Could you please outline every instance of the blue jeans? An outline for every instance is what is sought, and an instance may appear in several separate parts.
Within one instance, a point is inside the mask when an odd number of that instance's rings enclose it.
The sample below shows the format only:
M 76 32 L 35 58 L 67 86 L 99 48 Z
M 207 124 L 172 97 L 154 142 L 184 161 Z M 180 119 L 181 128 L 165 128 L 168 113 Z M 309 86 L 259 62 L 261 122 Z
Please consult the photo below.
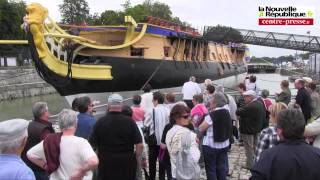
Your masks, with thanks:
M 218 149 L 212 148 L 208 146 L 203 145 L 203 153 L 205 165 L 205 168 L 207 176 L 207 180 L 226 180 L 226 177 L 228 173 L 228 154 L 227 156 L 228 147 L 222 149 Z

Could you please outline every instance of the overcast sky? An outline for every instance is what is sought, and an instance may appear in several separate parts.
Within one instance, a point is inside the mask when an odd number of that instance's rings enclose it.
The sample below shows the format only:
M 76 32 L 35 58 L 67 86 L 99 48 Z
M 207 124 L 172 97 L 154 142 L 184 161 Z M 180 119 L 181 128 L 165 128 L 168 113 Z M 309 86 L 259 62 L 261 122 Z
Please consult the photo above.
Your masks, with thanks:
M 160 2 L 164 2 L 170 6 L 174 16 L 178 16 L 181 20 L 189 22 L 196 28 L 200 29 L 205 25 L 215 25 L 219 24 L 236 28 L 278 32 L 299 34 L 306 35 L 309 30 L 311 35 L 320 36 L 320 27 L 319 23 L 320 17 L 320 0 L 159 0 Z M 266 6 L 264 5 L 279 6 L 288 6 L 290 5 L 300 7 L 312 7 L 315 12 L 315 16 L 314 21 L 315 25 L 311 26 L 259 26 L 257 21 L 258 19 L 258 6 Z M 92 14 L 96 12 L 100 13 L 106 10 L 122 10 L 121 4 L 123 4 L 126 0 L 87 0 L 90 8 L 90 13 Z M 259 57 L 265 56 L 274 57 L 285 55 L 293 54 L 297 51 L 276 48 L 262 47 L 250 45 L 251 55 Z M 57 5 L 62 4 L 62 0 L 26 0 L 27 4 L 34 2 L 38 2 L 48 8 L 50 16 L 57 21 L 61 20 L 61 16 Z M 135 5 L 144 1 L 143 0 L 131 0 L 132 5 Z

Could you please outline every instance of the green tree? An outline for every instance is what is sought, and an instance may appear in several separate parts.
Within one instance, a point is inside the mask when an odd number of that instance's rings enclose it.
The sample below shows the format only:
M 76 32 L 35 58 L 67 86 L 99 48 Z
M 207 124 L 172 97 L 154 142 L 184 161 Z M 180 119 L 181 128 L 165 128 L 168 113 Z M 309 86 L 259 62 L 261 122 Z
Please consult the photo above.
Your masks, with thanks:
M 106 25 L 116 25 L 123 24 L 124 20 L 124 16 L 123 12 L 110 10 L 107 10 L 102 13 L 101 12 L 101 16 L 100 18 L 101 24 Z
M 130 15 L 138 22 L 143 21 L 145 16 L 151 16 L 160 18 L 165 20 L 177 22 L 175 23 L 181 23 L 180 19 L 177 17 L 172 17 L 172 12 L 170 8 L 167 4 L 159 2 L 153 2 L 153 0 L 146 0 L 141 4 L 139 4 L 132 7 L 131 6 L 130 4 L 125 6 L 124 4 L 124 12 L 126 15 Z
M 172 12 L 170 8 L 167 4 L 158 2 L 156 2 L 152 4 L 151 5 L 150 9 L 147 8 L 147 11 L 148 15 L 149 15 L 160 18 L 166 20 L 171 21 L 173 19 L 172 16 Z
M 313 53 L 307 52 L 309 53 L 304 53 L 298 55 L 303 59 L 309 59 L 309 56 Z
M 88 25 L 94 26 L 103 24 L 101 23 L 101 19 L 98 13 L 94 13 L 93 15 L 89 15 L 89 18 L 88 16 L 87 21 Z
M 130 0 L 126 0 L 124 4 L 122 4 L 122 5 L 124 9 L 125 10 L 131 7 L 131 3 Z
M 62 16 L 62 23 L 71 24 L 81 24 L 82 22 L 87 20 L 89 16 L 89 7 L 87 2 L 85 1 L 87 0 L 63 0 L 63 3 L 59 5 L 60 12 Z
M 206 39 L 212 41 L 226 44 L 230 42 L 240 43 L 243 42 L 243 38 L 240 32 L 230 27 L 223 26 L 219 25 L 208 28 L 205 32 L 204 35 L 204 36 Z
M 7 0 L 0 0 L 0 22 L 1 26 L 0 31 L 0 39 L 21 39 L 24 37 L 24 33 L 20 26 L 23 22 L 23 18 L 26 14 L 26 6 L 24 2 L 22 1 L 12 1 L 8 2 Z
M 142 5 L 143 4 L 139 4 L 132 7 L 131 7 L 125 10 L 124 14 L 127 15 L 128 15 L 132 16 L 135 20 L 136 22 L 140 22 L 144 20 L 144 17 L 148 15 L 147 11 L 146 6 Z
M 25 39 L 25 34 L 21 28 L 21 24 L 23 23 L 23 17 L 25 16 L 26 12 L 26 6 L 24 2 L 22 1 L 16 1 L 0 0 L 0 22 L 1 26 L 0 31 L 0 39 L 17 40 Z M 16 56 L 26 47 L 21 45 L 0 45 L 0 56 Z

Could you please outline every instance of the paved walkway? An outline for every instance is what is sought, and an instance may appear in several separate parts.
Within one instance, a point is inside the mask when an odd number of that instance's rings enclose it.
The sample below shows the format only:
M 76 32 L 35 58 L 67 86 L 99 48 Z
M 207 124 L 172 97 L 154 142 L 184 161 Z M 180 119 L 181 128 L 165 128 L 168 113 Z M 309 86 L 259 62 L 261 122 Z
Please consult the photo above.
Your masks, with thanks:
M 246 169 L 242 168 L 245 165 L 246 159 L 245 153 L 244 146 L 240 146 L 240 144 L 237 140 L 233 145 L 232 143 L 232 147 L 229 153 L 228 152 L 229 166 L 229 174 L 230 174 L 227 178 L 227 180 L 248 180 L 251 175 L 250 171 Z M 206 170 L 202 169 L 201 180 L 207 180 L 205 171 Z
M 250 171 L 241 167 L 244 166 L 246 161 L 244 146 L 240 146 L 239 142 L 237 140 L 232 146 L 231 150 L 228 154 L 229 162 L 229 170 L 230 176 L 226 179 L 233 180 L 248 180 L 251 175 Z

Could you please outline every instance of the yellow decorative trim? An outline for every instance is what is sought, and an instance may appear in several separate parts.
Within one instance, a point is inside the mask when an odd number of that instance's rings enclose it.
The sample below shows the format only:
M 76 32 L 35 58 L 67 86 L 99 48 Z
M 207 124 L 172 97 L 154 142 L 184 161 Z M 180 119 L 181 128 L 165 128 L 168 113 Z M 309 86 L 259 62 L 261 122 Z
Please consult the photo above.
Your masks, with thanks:
M 78 37 L 76 38 L 70 35 L 68 35 L 60 28 L 49 18 L 53 23 L 49 24 L 48 26 L 44 27 L 44 21 L 47 17 L 47 9 L 43 7 L 37 3 L 31 3 L 27 8 L 28 16 L 24 19 L 28 24 L 30 28 L 30 32 L 32 33 L 34 41 L 39 57 L 46 66 L 52 71 L 62 76 L 67 76 L 68 66 L 67 62 L 60 60 L 51 53 L 44 39 L 44 30 L 49 31 L 49 26 L 62 34 L 58 34 L 50 33 L 46 34 L 52 36 L 56 35 L 56 37 L 65 38 L 71 38 L 80 39 L 74 41 L 83 41 L 86 43 L 92 41 L 82 39 Z M 72 73 L 72 77 L 76 79 L 101 80 L 112 80 L 113 78 L 111 75 L 111 66 L 107 65 L 89 65 L 71 64 Z M 55 41 L 60 41 L 56 38 Z M 60 40 L 63 41 L 63 39 Z
M 108 65 L 94 65 L 72 64 L 72 77 L 76 79 L 98 80 L 112 80 L 113 78 L 111 74 L 111 71 L 112 67 Z M 45 57 L 42 60 L 45 65 L 52 71 L 64 77 L 65 76 L 67 75 L 68 69 L 67 71 L 68 66 L 67 62 L 56 59 L 54 55 L 50 53 Z
M 137 26 L 137 24 L 134 19 L 130 16 L 125 16 L 125 23 L 127 26 L 127 30 L 124 42 L 124 44 L 130 43 L 129 42 L 133 39 L 134 35 L 135 29 Z
M 26 40 L 0 40 L 0 44 L 28 44 L 28 41 Z
M 75 41 L 76 40 L 80 41 L 84 43 L 98 44 L 96 43 L 98 42 L 94 41 L 78 36 L 76 36 L 67 34 L 51 33 L 44 33 L 44 36 L 47 36 L 55 38 L 60 38 L 71 39 Z
M 75 42 L 90 48 L 106 50 L 119 49 L 127 47 L 137 42 L 144 36 L 147 29 L 147 24 L 144 24 L 138 36 L 137 36 L 132 40 L 126 43 L 119 45 L 112 46 L 108 46 L 96 44 L 96 42 L 82 37 L 70 35 L 65 33 L 63 34 L 53 33 L 49 33 L 43 34 L 47 36 L 58 37 L 68 39 L 69 39 Z
M 116 26 L 118 25 L 106 25 L 90 26 L 83 26 L 75 25 L 59 24 L 59 23 L 56 25 L 64 27 L 79 28 L 87 28 L 85 27 L 92 28 L 107 28 L 105 27 L 117 28 L 121 27 L 125 28 L 127 26 L 121 25 Z

